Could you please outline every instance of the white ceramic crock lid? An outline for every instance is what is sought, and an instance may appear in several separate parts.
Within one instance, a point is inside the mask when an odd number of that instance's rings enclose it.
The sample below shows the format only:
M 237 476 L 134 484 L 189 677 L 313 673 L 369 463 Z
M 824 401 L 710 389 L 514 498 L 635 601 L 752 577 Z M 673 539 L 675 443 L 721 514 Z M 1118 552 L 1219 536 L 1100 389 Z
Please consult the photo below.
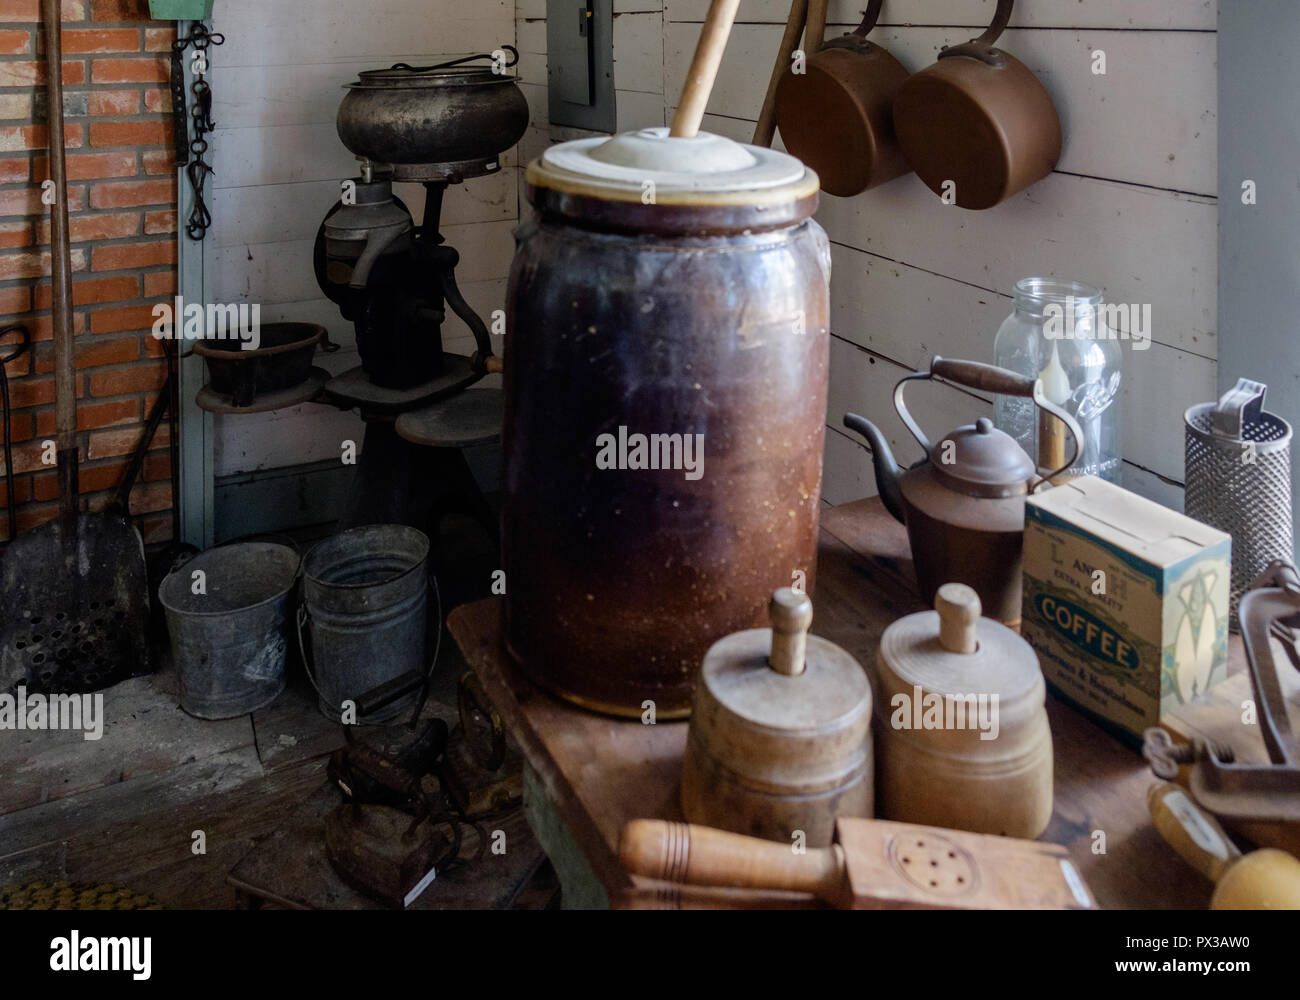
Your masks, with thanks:
M 593 196 L 607 200 L 644 202 L 649 191 L 655 204 L 760 204 L 797 199 L 813 194 L 820 188 L 817 175 L 793 156 L 766 148 L 741 144 L 722 136 L 703 132 L 691 137 L 671 137 L 667 127 L 654 127 L 612 136 L 576 140 L 553 146 L 527 168 L 528 183 L 570 194 Z

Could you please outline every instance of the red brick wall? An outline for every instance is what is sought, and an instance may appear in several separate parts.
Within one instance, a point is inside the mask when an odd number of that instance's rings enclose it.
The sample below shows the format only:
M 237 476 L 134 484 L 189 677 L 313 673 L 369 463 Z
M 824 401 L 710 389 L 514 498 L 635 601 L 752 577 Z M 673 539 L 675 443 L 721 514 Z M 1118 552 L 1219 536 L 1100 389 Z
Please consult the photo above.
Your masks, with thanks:
M 63 0 L 64 74 L 82 495 L 97 510 L 120 482 L 154 397 L 167 375 L 160 343 L 150 336 L 152 303 L 169 301 L 176 288 L 176 186 L 170 142 L 169 51 L 176 25 L 149 19 L 147 0 Z M 20 534 L 57 512 L 57 473 L 41 463 L 41 442 L 54 434 L 48 210 L 41 204 L 41 184 L 48 176 L 45 116 L 45 46 L 38 0 L 0 0 L 0 326 L 21 321 L 33 331 L 34 352 L 8 365 L 13 406 L 14 461 Z M 161 425 L 131 499 L 147 542 L 170 535 L 168 427 Z M 7 534 L 7 518 L 0 514 L 0 539 Z M 0 477 L 0 502 L 6 492 Z

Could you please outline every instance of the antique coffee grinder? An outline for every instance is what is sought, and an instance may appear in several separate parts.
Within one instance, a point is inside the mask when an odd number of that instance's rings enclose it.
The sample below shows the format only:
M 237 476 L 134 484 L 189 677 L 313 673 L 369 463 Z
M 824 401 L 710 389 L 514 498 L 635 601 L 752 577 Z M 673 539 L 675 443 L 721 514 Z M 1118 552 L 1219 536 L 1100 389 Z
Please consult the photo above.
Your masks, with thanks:
M 331 379 L 324 393 L 339 406 L 359 408 L 367 427 L 357 478 L 344 518 L 345 526 L 391 520 L 423 527 L 425 511 L 416 509 L 433 484 L 456 483 L 481 521 L 488 517 L 458 448 L 481 437 L 475 427 L 459 427 L 455 418 L 428 410 L 498 369 L 485 324 L 464 299 L 454 278 L 459 256 L 439 232 L 443 198 L 448 186 L 500 170 L 499 155 L 517 142 L 527 128 L 528 107 L 515 78 L 503 72 L 519 60 L 513 47 L 423 68 L 404 64 L 360 73 L 341 104 L 337 121 L 339 137 L 362 165 L 319 227 L 313 252 L 316 283 L 354 327 L 361 365 Z M 471 357 L 444 352 L 442 326 L 448 308 L 470 328 L 477 347 Z M 420 225 L 393 190 L 394 183 L 421 183 L 427 195 Z M 490 422 L 483 399 L 463 408 L 472 424 Z M 437 422 L 438 435 L 423 434 L 423 424 Z M 403 433 L 402 415 L 421 426 Z

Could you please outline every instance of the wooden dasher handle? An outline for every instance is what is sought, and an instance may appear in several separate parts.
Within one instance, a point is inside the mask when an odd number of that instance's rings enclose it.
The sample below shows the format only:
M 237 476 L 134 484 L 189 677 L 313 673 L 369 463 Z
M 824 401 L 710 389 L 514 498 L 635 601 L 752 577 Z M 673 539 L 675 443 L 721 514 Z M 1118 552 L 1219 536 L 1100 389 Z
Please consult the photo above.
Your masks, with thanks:
M 739 5 L 739 0 L 712 0 L 670 131 L 672 137 L 694 137 L 698 132 Z
M 645 819 L 630 821 L 624 829 L 620 843 L 620 860 L 629 873 L 668 882 L 739 889 L 770 889 L 809 894 L 829 903 L 840 902 L 846 878 L 843 851 L 838 847 L 812 849 L 797 855 L 791 846 L 691 824 Z

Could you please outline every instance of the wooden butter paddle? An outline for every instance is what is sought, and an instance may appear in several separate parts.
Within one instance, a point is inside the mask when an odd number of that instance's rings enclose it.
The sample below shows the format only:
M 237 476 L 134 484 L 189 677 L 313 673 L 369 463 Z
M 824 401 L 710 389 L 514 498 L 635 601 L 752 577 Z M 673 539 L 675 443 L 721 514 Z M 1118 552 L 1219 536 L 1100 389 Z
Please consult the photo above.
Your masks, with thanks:
M 633 820 L 623 830 L 619 856 L 628 873 L 688 885 L 805 893 L 840 909 L 1095 909 L 1096 903 L 1064 848 L 1059 845 L 872 819 L 839 818 L 833 846 L 796 853 L 791 846 L 694 825 L 656 820 Z

